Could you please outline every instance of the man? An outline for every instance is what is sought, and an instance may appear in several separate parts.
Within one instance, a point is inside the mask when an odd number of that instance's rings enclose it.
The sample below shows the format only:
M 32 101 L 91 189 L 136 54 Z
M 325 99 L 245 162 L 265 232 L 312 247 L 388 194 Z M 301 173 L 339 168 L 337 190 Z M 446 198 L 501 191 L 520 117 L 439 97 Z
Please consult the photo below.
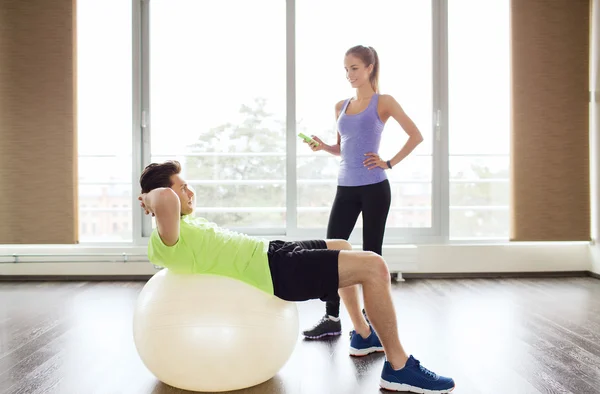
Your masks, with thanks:
M 350 355 L 361 356 L 385 350 L 386 358 L 380 383 L 382 388 L 399 391 L 410 391 L 424 393 L 449 393 L 455 387 L 452 379 L 440 376 L 421 366 L 418 360 L 408 356 L 402 346 L 398 335 L 396 317 L 391 295 L 390 278 L 386 263 L 381 256 L 371 252 L 354 251 L 346 240 L 315 240 L 290 242 L 265 240 L 226 230 L 204 219 L 192 217 L 195 206 L 195 193 L 180 175 L 181 167 L 177 161 L 168 161 L 160 164 L 154 163 L 146 167 L 140 178 L 142 193 L 139 197 L 141 207 L 156 218 L 157 227 L 151 235 L 148 246 L 149 259 L 154 264 L 179 273 L 199 273 L 221 275 L 240 280 L 287 301 L 302 301 L 313 299 L 335 299 L 339 288 L 352 288 L 351 295 L 344 300 L 355 329 L 351 334 Z M 365 306 L 370 322 L 361 314 L 357 285 L 362 285 Z

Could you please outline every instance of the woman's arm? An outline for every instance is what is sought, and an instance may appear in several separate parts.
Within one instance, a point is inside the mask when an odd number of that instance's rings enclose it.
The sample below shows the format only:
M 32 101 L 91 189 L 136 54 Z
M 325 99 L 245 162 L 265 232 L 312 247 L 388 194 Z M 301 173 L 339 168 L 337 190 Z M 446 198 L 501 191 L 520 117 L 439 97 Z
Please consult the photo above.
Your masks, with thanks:
M 328 145 L 324 143 L 321 139 L 313 135 L 312 138 L 320 144 L 318 146 L 311 143 L 310 146 L 313 151 L 323 150 L 335 156 L 339 156 L 341 153 L 341 137 L 338 130 L 337 135 L 337 140 L 336 144 L 332 145 Z M 335 105 L 335 112 L 336 124 L 344 104 L 344 99 Z
M 413 121 L 404 111 L 398 102 L 391 95 L 381 95 L 379 100 L 380 106 L 380 117 L 384 123 L 391 117 L 395 119 L 406 133 L 410 137 L 394 157 L 389 160 L 391 166 L 393 167 L 406 158 L 423 140 L 423 136 Z M 371 169 L 379 167 L 385 169 L 390 169 L 386 161 L 382 160 L 377 152 L 370 152 L 364 155 L 368 158 L 364 161 L 364 165 Z

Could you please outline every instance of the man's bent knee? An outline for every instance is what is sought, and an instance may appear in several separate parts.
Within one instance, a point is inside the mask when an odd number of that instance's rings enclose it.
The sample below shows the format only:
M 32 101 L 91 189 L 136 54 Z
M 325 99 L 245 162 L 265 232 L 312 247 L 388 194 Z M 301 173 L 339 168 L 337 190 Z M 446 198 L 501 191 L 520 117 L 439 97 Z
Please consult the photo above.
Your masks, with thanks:
M 382 286 L 386 283 L 390 283 L 389 271 L 386 263 L 382 257 L 374 252 L 362 251 L 348 251 L 344 250 L 340 252 L 340 266 L 339 275 L 340 281 L 339 286 L 344 287 L 356 284 L 368 284 L 378 286 Z
M 390 282 L 390 275 L 389 270 L 387 264 L 383 258 L 379 255 L 373 252 L 369 252 L 368 261 L 369 266 L 372 275 L 372 279 L 381 282 L 381 281 L 386 282 Z

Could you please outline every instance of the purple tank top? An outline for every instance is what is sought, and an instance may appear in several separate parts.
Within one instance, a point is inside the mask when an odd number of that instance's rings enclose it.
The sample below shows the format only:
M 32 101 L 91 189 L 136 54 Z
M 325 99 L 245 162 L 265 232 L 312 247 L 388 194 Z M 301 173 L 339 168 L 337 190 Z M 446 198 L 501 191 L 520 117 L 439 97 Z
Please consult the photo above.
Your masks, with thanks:
M 373 152 L 378 154 L 384 124 L 377 113 L 379 95 L 375 93 L 372 97 L 366 109 L 360 113 L 351 115 L 345 113 L 350 102 L 350 98 L 344 102 L 337 124 L 341 139 L 341 161 L 338 176 L 338 186 L 362 186 L 381 182 L 388 179 L 384 169 L 378 167 L 371 170 L 364 166 L 363 162 L 367 157 L 365 153 Z

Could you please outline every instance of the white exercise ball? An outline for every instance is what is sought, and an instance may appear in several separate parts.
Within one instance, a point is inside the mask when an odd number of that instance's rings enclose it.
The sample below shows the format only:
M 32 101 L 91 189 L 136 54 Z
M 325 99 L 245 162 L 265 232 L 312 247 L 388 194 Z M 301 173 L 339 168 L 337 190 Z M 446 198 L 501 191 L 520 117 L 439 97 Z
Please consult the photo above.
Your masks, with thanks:
M 133 330 L 135 344 L 141 359 L 146 366 L 160 381 L 177 388 L 195 391 L 229 391 L 253 386 L 271 379 L 288 360 L 292 353 L 298 338 L 298 314 L 296 305 L 273 296 L 241 281 L 221 276 L 197 274 L 175 274 L 164 268 L 150 279 L 139 294 L 134 315 Z

